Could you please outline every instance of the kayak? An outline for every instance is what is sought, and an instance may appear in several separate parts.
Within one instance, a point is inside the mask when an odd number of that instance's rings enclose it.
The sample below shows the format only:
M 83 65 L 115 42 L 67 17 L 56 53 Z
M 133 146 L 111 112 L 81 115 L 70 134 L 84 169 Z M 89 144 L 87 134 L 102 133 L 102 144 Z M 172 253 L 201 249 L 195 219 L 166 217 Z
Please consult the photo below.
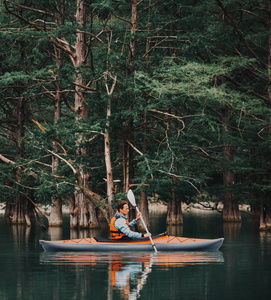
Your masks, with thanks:
M 122 240 L 115 240 L 98 237 L 92 237 L 90 238 L 74 239 L 68 240 L 50 241 L 40 240 L 39 242 L 45 251 L 88 251 L 92 252 L 121 251 L 153 251 L 153 247 L 149 239 L 149 238 L 134 239 L 130 241 Z M 190 238 L 170 236 L 165 233 L 152 237 L 154 243 L 158 251 L 214 251 L 219 249 L 223 243 L 224 238 L 212 239 L 206 239 Z
M 51 241 L 40 240 L 39 242 L 45 251 L 89 251 L 94 252 L 117 251 L 153 251 L 152 244 L 148 238 L 134 239 L 130 241 L 120 240 L 115 240 L 97 237 L 98 238 L 93 237 L 87 238 L 67 240 Z M 165 233 L 152 237 L 153 241 L 158 251 L 214 251 L 219 249 L 223 243 L 224 238 L 212 239 L 203 239 L 169 236 Z

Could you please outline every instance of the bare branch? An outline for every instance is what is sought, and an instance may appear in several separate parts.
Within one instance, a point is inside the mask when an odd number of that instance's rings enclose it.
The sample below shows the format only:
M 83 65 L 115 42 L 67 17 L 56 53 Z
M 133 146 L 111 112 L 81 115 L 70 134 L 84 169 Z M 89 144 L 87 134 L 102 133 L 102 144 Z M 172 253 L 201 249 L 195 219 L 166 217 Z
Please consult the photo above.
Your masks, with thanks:
M 112 12 L 112 15 L 121 20 L 125 22 L 130 24 L 131 26 L 132 24 L 132 22 L 121 17 L 117 15 Z
M 130 141 L 126 140 L 126 141 L 135 151 L 141 155 L 143 155 L 143 153 L 134 146 Z M 151 171 L 151 169 L 149 163 L 149 162 L 145 156 L 144 158 L 145 160 L 149 171 Z M 152 173 L 151 176 L 152 180 L 154 178 Z
M 8 3 L 9 3 L 20 8 L 22 8 L 32 11 L 38 12 L 43 14 L 48 15 L 54 18 L 55 19 L 59 19 L 59 17 L 58 17 L 51 12 L 33 8 L 34 7 L 30 7 L 19 4 L 12 1 L 6 0 L 4 0 L 5 6 L 7 2 Z
M 114 75 L 113 79 L 113 83 L 109 92 L 109 88 L 107 82 L 107 75 L 109 75 L 111 76 L 109 77 L 112 77 L 111 74 L 109 74 L 109 72 L 108 71 L 104 73 L 105 80 L 105 84 L 107 92 L 107 93 L 109 96 L 112 95 L 116 85 L 117 79 L 117 74 Z
M 184 117 L 177 116 L 169 113 L 156 110 L 152 109 L 153 110 L 149 110 L 151 111 L 165 115 L 170 117 L 175 118 L 182 123 L 183 126 L 181 130 L 180 128 L 181 131 L 184 130 L 185 126 L 185 124 L 183 120 L 181 119 Z
M 177 175 L 172 173 L 161 170 L 159 170 L 159 172 L 164 173 L 170 176 L 177 178 L 182 181 L 189 183 L 199 194 L 200 192 L 196 186 L 190 181 L 186 179 L 184 179 L 184 176 Z M 196 180 L 192 178 L 190 178 L 193 180 Z
M 0 154 L 0 159 L 6 163 L 11 165 L 15 164 L 15 162 L 11 160 Z
M 232 25 L 238 34 L 239 36 L 242 40 L 247 48 L 254 57 L 265 67 L 267 67 L 267 65 L 255 52 L 250 46 L 247 41 L 245 36 L 243 32 L 237 24 L 234 19 L 228 12 L 223 4 L 220 0 L 216 0 L 216 1 L 218 4 L 218 5 L 222 10 L 227 18 L 232 24 Z
M 59 159 L 63 161 L 71 168 L 73 172 L 75 177 L 77 178 L 77 172 L 75 168 L 65 159 L 59 155 L 48 149 L 43 149 L 47 152 L 50 153 L 55 156 L 59 158 Z

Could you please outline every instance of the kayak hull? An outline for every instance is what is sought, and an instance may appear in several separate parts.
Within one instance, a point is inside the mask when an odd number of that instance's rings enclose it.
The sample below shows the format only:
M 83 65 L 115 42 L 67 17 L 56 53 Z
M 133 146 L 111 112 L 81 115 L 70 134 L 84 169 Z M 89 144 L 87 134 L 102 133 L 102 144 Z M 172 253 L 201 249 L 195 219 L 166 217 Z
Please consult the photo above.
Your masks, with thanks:
M 97 252 L 116 251 L 120 252 L 133 251 L 154 251 L 151 242 L 147 239 L 139 239 L 132 241 L 117 241 L 113 240 L 89 238 L 83 239 L 66 240 L 54 241 L 49 241 L 41 240 L 39 241 L 41 245 L 45 251 L 82 251 Z M 212 239 L 198 239 L 178 237 L 170 236 L 163 234 L 152 238 L 158 251 L 214 251 L 219 249 L 223 243 L 224 238 Z

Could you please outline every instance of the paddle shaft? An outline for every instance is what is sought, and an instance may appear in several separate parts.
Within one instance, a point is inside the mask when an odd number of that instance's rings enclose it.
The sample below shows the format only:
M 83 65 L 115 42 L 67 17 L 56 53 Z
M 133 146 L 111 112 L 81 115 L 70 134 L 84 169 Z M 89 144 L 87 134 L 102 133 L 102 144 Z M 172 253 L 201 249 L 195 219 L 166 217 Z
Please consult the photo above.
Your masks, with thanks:
M 142 222 L 146 232 L 149 233 L 150 233 L 148 230 L 148 229 L 146 225 L 142 216 L 141 214 L 140 217 L 140 218 Z M 155 252 L 157 253 L 157 249 L 156 246 L 153 241 L 151 236 L 149 236 L 150 242 L 151 240 L 152 247 L 153 247 Z M 140 212 L 137 206 L 136 205 L 136 209 L 139 214 Z

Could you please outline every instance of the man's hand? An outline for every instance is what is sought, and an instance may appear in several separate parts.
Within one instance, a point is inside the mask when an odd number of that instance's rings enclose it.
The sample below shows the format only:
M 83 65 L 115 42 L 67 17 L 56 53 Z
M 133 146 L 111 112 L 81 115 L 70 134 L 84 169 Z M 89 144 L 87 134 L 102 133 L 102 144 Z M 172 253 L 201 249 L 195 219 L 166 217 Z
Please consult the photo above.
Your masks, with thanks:
M 142 215 L 140 211 L 135 219 L 135 221 L 138 221 Z
M 151 233 L 146 233 L 145 235 L 144 233 L 144 238 L 149 237 L 151 237 Z

